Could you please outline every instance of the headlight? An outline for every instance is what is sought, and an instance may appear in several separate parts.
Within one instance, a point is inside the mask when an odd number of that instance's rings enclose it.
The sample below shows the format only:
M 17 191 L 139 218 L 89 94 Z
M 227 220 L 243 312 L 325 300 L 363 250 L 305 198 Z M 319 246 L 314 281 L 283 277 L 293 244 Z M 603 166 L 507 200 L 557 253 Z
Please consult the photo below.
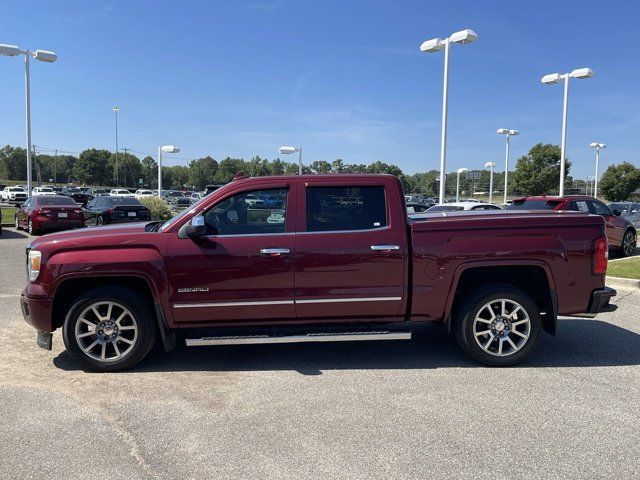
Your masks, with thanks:
M 40 272 L 41 266 L 41 252 L 36 250 L 30 250 L 28 254 L 27 267 L 28 276 L 30 281 L 35 281 L 38 277 Z

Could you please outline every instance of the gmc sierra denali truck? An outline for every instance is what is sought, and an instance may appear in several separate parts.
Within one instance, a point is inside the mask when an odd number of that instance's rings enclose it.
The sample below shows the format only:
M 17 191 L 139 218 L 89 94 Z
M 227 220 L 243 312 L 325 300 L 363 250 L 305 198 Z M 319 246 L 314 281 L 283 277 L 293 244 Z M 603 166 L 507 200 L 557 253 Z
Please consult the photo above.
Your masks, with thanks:
M 396 177 L 384 175 L 313 175 L 249 178 L 241 175 L 166 223 L 154 222 L 110 226 L 38 237 L 26 250 L 28 283 L 20 299 L 25 320 L 37 330 L 37 344 L 50 350 L 53 332 L 60 327 L 67 351 L 96 371 L 127 369 L 141 361 L 158 340 L 168 352 L 181 340 L 188 346 L 269 343 L 410 339 L 413 328 L 426 322 L 438 323 L 454 335 L 466 354 L 489 366 L 508 366 L 524 360 L 534 351 L 543 330 L 555 335 L 558 315 L 614 310 L 609 300 L 617 292 L 604 286 L 608 252 L 603 218 L 599 216 L 567 211 L 515 212 L 492 211 L 406 215 L 402 186 Z

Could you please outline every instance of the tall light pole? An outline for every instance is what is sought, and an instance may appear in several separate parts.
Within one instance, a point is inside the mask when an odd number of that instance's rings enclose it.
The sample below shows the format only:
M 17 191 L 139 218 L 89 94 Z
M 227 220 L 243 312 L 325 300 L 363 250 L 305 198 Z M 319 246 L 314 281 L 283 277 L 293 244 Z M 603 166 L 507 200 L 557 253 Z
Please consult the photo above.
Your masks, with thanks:
M 566 140 L 567 122 L 568 104 L 569 78 L 577 78 L 582 79 L 591 78 L 595 73 L 589 68 L 579 68 L 581 69 L 576 69 L 569 73 L 563 74 L 555 73 L 546 75 L 542 77 L 541 82 L 548 85 L 558 83 L 562 80 L 564 80 L 563 114 L 562 126 L 561 149 L 560 183 L 559 188 L 559 196 L 563 196 L 564 192 L 565 167 L 566 161 Z
M 464 172 L 468 172 L 470 170 L 467 168 L 459 168 L 457 171 L 456 191 L 456 202 L 460 201 L 459 200 L 459 190 L 460 178 L 460 174 Z
M 115 143 L 116 147 L 115 154 L 115 181 L 116 185 L 114 186 L 118 187 L 118 149 L 119 151 L 118 144 L 118 114 L 119 110 L 120 110 L 118 106 L 114 106 L 112 109 L 115 113 Z
M 446 162 L 446 145 L 447 123 L 448 89 L 448 80 L 449 60 L 450 46 L 452 42 L 460 44 L 466 44 L 474 42 L 478 39 L 478 36 L 473 30 L 468 29 L 453 33 L 450 37 L 444 39 L 436 38 L 423 42 L 420 47 L 421 51 L 427 53 L 433 53 L 444 49 L 444 71 L 443 90 L 442 113 L 441 147 L 440 168 L 440 177 L 439 203 L 444 203 L 445 172 Z
M 286 146 L 281 146 L 279 149 L 279 153 L 282 154 L 292 154 L 296 152 L 299 152 L 298 164 L 298 174 L 302 176 L 302 146 L 298 147 Z
M 504 195 L 503 204 L 507 204 L 508 182 L 508 171 L 510 148 L 510 137 L 519 135 L 519 130 L 507 129 L 502 128 L 497 130 L 497 134 L 506 135 L 506 147 L 505 162 L 504 185 Z
M 161 173 L 162 165 L 162 153 L 176 153 L 180 152 L 180 148 L 176 147 L 172 145 L 166 145 L 164 146 L 159 146 L 158 149 L 158 198 L 162 198 L 162 171 Z
M 492 203 L 493 183 L 493 168 L 497 165 L 493 162 L 486 162 L 485 164 L 485 168 L 489 168 L 490 169 L 490 173 L 489 194 L 489 203 Z
M 25 96 L 26 118 L 26 132 L 27 154 L 27 194 L 31 198 L 32 184 L 31 130 L 30 113 L 30 67 L 29 63 L 30 57 L 42 62 L 52 63 L 57 60 L 57 56 L 53 51 L 39 50 L 34 51 L 24 50 L 14 45 L 0 44 L 0 55 L 7 56 L 11 56 L 24 55 L 25 59 Z
M 596 152 L 595 165 L 595 175 L 593 196 L 597 199 L 598 192 L 599 158 L 599 153 L 600 149 L 606 148 L 606 144 L 594 142 L 589 145 L 590 148 L 594 148 Z

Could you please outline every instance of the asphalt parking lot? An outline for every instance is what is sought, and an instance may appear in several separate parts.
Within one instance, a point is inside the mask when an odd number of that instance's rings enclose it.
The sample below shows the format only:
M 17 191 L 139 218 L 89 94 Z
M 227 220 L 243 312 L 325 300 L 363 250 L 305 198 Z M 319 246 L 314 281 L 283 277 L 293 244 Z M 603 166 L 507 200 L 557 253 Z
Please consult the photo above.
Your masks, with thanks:
M 562 319 L 559 337 L 544 336 L 534 360 L 517 368 L 489 369 L 470 362 L 454 342 L 438 328 L 429 328 L 411 342 L 356 343 L 180 348 L 170 354 L 154 353 L 132 372 L 105 374 L 86 373 L 64 352 L 60 332 L 55 333 L 53 352 L 35 346 L 35 331 L 22 320 L 18 299 L 25 282 L 24 248 L 30 239 L 23 233 L 5 227 L 0 246 L 0 478 L 66 479 L 105 476 L 112 479 L 173 478 L 396 478 L 400 479 L 501 478 L 638 478 L 640 442 L 640 291 L 619 291 L 617 312 L 590 318 Z

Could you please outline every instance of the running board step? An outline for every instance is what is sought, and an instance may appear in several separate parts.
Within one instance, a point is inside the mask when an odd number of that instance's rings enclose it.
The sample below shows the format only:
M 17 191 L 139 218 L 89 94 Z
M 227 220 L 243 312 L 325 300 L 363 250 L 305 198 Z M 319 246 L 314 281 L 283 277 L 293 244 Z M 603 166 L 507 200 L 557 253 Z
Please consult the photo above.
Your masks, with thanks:
M 410 331 L 395 332 L 383 331 L 373 331 L 369 332 L 337 333 L 317 333 L 302 335 L 278 336 L 259 335 L 253 336 L 227 336 L 213 337 L 191 338 L 185 340 L 186 346 L 230 345 L 247 344 L 270 344 L 293 343 L 324 342 L 357 341 L 400 340 L 410 340 L 412 335 Z

